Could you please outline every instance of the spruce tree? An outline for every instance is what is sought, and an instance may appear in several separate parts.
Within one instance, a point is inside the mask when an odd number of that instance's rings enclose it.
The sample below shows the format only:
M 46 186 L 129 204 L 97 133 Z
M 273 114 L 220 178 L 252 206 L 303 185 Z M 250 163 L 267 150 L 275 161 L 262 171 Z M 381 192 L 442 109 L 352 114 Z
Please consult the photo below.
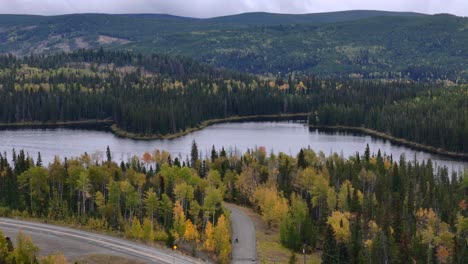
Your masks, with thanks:
M 39 151 L 38 154 L 36 165 L 38 167 L 42 167 L 43 164 L 42 161 L 41 153 Z
M 216 150 L 214 145 L 212 146 L 211 155 L 211 162 L 213 162 L 218 158 L 218 154 Z
M 298 155 L 297 159 L 298 167 L 304 169 L 307 167 L 306 160 L 305 162 L 305 157 L 303 149 L 301 149 Z
M 370 158 L 370 151 L 369 144 L 367 144 L 366 147 L 364 155 L 366 161 L 369 162 Z
M 334 236 L 334 232 L 331 226 L 327 224 L 327 229 L 324 235 L 323 249 L 322 256 L 322 263 L 332 263 L 330 264 L 338 263 L 339 259 L 338 257 L 338 253 L 339 253 L 336 241 Z
M 191 167 L 194 168 L 195 168 L 197 162 L 199 157 L 198 158 L 199 153 L 198 152 L 198 148 L 197 144 L 194 139 L 192 142 L 191 151 Z
M 107 162 L 110 163 L 111 163 L 112 159 L 111 152 L 109 146 L 107 146 L 106 151 Z

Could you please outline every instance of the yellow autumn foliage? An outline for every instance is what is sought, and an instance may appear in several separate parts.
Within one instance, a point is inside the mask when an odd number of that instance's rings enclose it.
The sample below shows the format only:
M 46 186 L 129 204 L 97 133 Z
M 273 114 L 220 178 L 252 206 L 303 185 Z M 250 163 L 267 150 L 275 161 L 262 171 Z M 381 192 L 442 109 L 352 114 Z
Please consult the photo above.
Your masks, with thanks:
M 423 243 L 431 245 L 437 247 L 443 246 L 444 247 L 441 252 L 442 255 L 446 253 L 442 251 L 452 252 L 454 248 L 454 244 L 453 239 L 455 235 L 450 231 L 449 225 L 441 220 L 432 208 L 427 209 L 419 208 L 415 214 L 417 218 L 417 233 L 421 238 Z M 441 261 L 445 259 L 443 257 Z
M 384 159 L 384 166 L 385 170 L 389 170 L 392 164 L 390 161 L 391 160 L 386 159 L 385 161 Z
M 286 199 L 280 194 L 278 192 L 275 186 L 265 187 L 267 186 L 261 186 L 255 191 L 254 195 L 256 203 L 261 213 L 263 220 L 267 223 L 269 227 L 278 227 L 282 219 L 287 215 L 288 211 L 288 203 Z
M 373 243 L 374 242 L 370 239 L 368 239 L 364 241 L 364 246 L 368 249 L 370 249 L 372 247 Z
M 52 255 L 43 257 L 40 262 L 42 264 L 67 264 L 68 262 L 65 256 L 61 254 L 57 254 L 59 255 Z
M 173 215 L 173 234 L 176 240 L 181 238 L 184 236 L 186 227 L 185 224 L 186 218 L 183 209 L 180 204 L 180 202 L 176 202 L 175 204 L 174 202 Z
M 441 245 L 439 246 L 438 246 L 436 255 L 439 262 L 439 263 L 443 264 L 448 263 L 450 255 L 450 253 L 445 246 Z
M 143 234 L 143 230 L 140 222 L 135 216 L 132 221 L 132 223 L 130 233 L 132 238 L 138 239 L 142 238 Z
M 349 241 L 351 235 L 350 228 L 350 222 L 349 220 L 351 216 L 350 212 L 346 212 L 334 211 L 330 217 L 328 217 L 327 223 L 331 226 L 334 232 L 335 238 L 338 242 L 345 243 Z
M 338 195 L 338 208 L 339 208 L 346 211 L 350 209 L 350 205 L 348 201 L 348 197 L 352 197 L 353 196 L 354 188 L 349 180 L 345 180 L 341 185 Z M 358 190 L 357 193 L 359 203 L 362 205 L 363 201 L 363 196 L 362 192 Z
M 218 253 L 219 263 L 230 263 L 231 241 L 230 230 L 230 225 L 228 221 L 223 214 L 218 219 L 217 224 L 213 231 L 214 242 L 215 252 Z
M 190 219 L 188 219 L 185 224 L 185 228 L 184 239 L 188 241 L 193 241 L 197 242 L 199 239 L 199 234 L 195 225 L 194 226 Z
M 285 90 L 289 89 L 289 85 L 286 83 L 280 86 L 279 87 L 280 90 Z
M 153 226 L 150 219 L 146 217 L 145 217 L 143 221 L 143 228 L 142 226 L 143 236 L 142 234 L 143 239 L 147 240 L 148 241 L 152 241 L 155 239 L 155 235 Z
M 209 220 L 205 228 L 204 235 L 204 243 L 203 245 L 206 251 L 214 252 L 215 248 L 214 236 L 214 232 L 212 223 Z
M 295 88 L 296 88 L 296 92 L 297 91 L 307 90 L 307 88 L 302 81 L 298 83 Z

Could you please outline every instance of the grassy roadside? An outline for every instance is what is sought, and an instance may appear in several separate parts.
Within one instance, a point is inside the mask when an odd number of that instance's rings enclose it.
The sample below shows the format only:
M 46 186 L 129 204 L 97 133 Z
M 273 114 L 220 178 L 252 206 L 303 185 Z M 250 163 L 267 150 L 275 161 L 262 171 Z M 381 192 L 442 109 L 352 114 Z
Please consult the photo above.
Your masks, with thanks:
M 395 143 L 409 147 L 414 149 L 423 151 L 448 157 L 456 159 L 468 160 L 468 154 L 455 152 L 450 151 L 418 143 L 401 138 L 398 138 L 385 133 L 363 127 L 339 126 L 319 126 L 311 125 L 308 127 L 312 128 L 330 130 L 339 131 L 356 132 L 365 134 L 388 140 Z
M 279 229 L 269 230 L 266 223 L 262 220 L 261 216 L 256 213 L 251 209 L 239 206 L 236 207 L 250 217 L 255 225 L 257 245 L 257 252 L 259 263 L 270 264 L 288 263 L 291 256 L 291 251 L 280 244 L 280 236 Z M 306 264 L 314 264 L 321 263 L 321 255 L 318 253 L 314 253 L 306 255 Z M 304 263 L 304 258 L 302 254 L 296 254 L 297 259 L 297 263 Z
M 128 259 L 123 257 L 106 255 L 96 255 L 92 254 L 94 255 L 90 255 L 82 257 L 78 259 L 74 262 L 72 263 L 81 264 L 105 264 L 109 263 L 116 264 L 144 264 L 145 262 L 140 261 L 133 259 Z
M 125 232 L 106 229 L 98 228 L 93 228 L 87 225 L 81 224 L 75 221 L 57 221 L 49 219 L 26 216 L 26 214 L 16 215 L 6 215 L 0 214 L 0 217 L 9 218 L 19 220 L 28 221 L 34 223 L 54 225 L 98 234 L 126 240 L 165 251 L 171 252 L 171 249 L 167 247 L 165 243 L 160 241 L 145 241 L 140 239 L 136 239 L 126 236 Z M 74 263 L 82 264 L 93 263 L 111 263 L 115 264 L 136 263 L 142 263 L 122 257 L 117 257 L 113 259 L 117 262 L 113 262 L 107 261 L 113 256 L 103 255 L 94 255 L 92 254 L 79 257 L 76 259 L 68 259 Z M 178 252 L 179 254 L 192 257 L 192 252 L 183 249 L 183 247 L 179 247 Z M 102 262 L 98 262 L 97 260 L 102 260 Z

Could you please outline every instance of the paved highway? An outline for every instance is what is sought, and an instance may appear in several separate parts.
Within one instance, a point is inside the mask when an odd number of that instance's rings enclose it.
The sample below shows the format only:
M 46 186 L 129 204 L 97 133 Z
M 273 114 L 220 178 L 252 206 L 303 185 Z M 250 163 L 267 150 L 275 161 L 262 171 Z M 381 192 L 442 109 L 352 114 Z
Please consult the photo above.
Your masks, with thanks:
M 137 243 L 104 235 L 79 230 L 57 226 L 5 218 L 0 218 L 0 228 L 6 235 L 15 239 L 20 229 L 25 234 L 31 237 L 33 241 L 41 250 L 41 255 L 45 255 L 58 252 L 62 253 L 71 260 L 88 255 L 101 254 L 119 256 L 125 257 L 131 259 L 137 259 L 141 262 L 162 264 L 171 263 L 179 263 L 183 264 L 190 263 L 201 263 L 203 261 L 176 253 L 168 249 L 160 249 L 147 246 Z
M 232 236 L 233 243 L 232 244 L 232 264 L 251 263 L 256 263 L 257 254 L 256 251 L 256 236 L 255 227 L 252 221 L 249 216 L 245 214 L 234 205 L 225 203 L 224 206 L 230 210 L 231 214 Z

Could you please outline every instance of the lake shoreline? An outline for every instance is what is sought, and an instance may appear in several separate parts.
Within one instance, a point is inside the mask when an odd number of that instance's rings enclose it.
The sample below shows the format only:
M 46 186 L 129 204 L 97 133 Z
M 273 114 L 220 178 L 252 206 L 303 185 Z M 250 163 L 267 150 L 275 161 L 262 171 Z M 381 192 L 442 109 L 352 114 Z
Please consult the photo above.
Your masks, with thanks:
M 468 154 L 461 153 L 449 151 L 444 149 L 434 147 L 427 145 L 422 144 L 412 141 L 401 138 L 395 137 L 383 132 L 378 131 L 363 127 L 341 126 L 342 125 L 334 126 L 326 126 L 308 125 L 309 128 L 323 130 L 341 131 L 348 132 L 355 132 L 364 134 L 376 137 L 382 139 L 389 140 L 390 142 L 398 144 L 418 150 L 430 153 L 439 155 L 450 158 L 464 161 L 468 161 Z
M 104 120 L 91 120 L 69 121 L 47 122 L 27 122 L 5 123 L 0 123 L 0 130 L 13 129 L 13 130 L 20 129 L 28 128 L 37 129 L 45 129 L 64 128 L 79 129 L 86 128 L 84 129 L 104 130 L 109 129 L 106 127 L 109 127 L 114 123 L 113 120 L 106 119 Z
M 60 128 L 83 129 L 103 131 L 109 132 L 118 137 L 144 141 L 163 139 L 175 139 L 190 134 L 215 124 L 233 122 L 245 122 L 250 121 L 255 122 L 295 120 L 307 120 L 308 113 L 298 113 L 296 114 L 257 115 L 249 116 L 234 116 L 226 118 L 213 119 L 204 121 L 199 125 L 177 133 L 167 134 L 163 135 L 159 134 L 139 134 L 126 131 L 119 128 L 114 121 L 109 119 L 101 120 L 88 120 L 74 121 L 52 122 L 40 123 L 42 122 L 22 122 L 6 124 L 1 122 L 0 126 L 0 130 L 11 129 L 37 128 L 46 129 Z M 385 133 L 363 127 L 341 126 L 327 126 L 305 125 L 312 129 L 352 132 L 369 135 L 418 150 L 459 160 L 468 161 L 468 154 L 454 152 L 426 145 L 400 138 L 395 137 Z
M 357 152 L 362 153 L 367 143 L 375 153 L 379 149 L 396 158 L 405 153 L 408 161 L 412 161 L 414 156 L 420 163 L 431 158 L 438 166 L 447 166 L 450 174 L 452 170 L 458 172 L 468 169 L 468 163 L 458 157 L 452 158 L 437 154 L 433 156 L 433 152 L 416 150 L 414 146 L 408 147 L 398 143 L 394 143 L 378 136 L 368 136 L 363 131 L 354 129 L 349 133 L 340 132 L 335 129 L 328 129 L 323 128 L 319 130 L 309 128 L 304 117 L 296 117 L 297 122 L 288 117 L 280 116 L 285 121 L 269 116 L 269 121 L 255 117 L 243 118 L 237 117 L 229 119 L 227 123 L 220 124 L 222 120 L 212 121 L 206 125 L 216 122 L 220 123 L 205 128 L 195 133 L 169 140 L 167 139 L 149 141 L 118 137 L 110 129 L 111 121 L 101 122 L 99 126 L 95 126 L 96 122 L 84 122 L 87 126 L 80 125 L 70 129 L 65 128 L 71 123 L 61 123 L 63 128 L 55 129 L 50 129 L 53 125 L 49 123 L 46 129 L 37 128 L 39 124 L 34 124 L 35 129 L 25 129 L 17 124 L 15 129 L 0 129 L 0 150 L 9 152 L 13 149 L 22 149 L 33 157 L 40 151 L 44 164 L 52 162 L 55 156 L 78 157 L 85 153 L 96 154 L 96 158 L 104 157 L 106 148 L 110 147 L 114 160 L 126 162 L 134 156 L 139 156 L 143 153 L 156 149 L 167 150 L 173 157 L 178 156 L 180 160 L 190 155 L 190 145 L 194 139 L 200 150 L 209 154 L 213 146 L 222 147 L 229 151 L 245 151 L 255 146 L 264 146 L 275 153 L 281 152 L 296 155 L 303 147 L 311 146 L 317 153 L 340 152 L 347 157 L 352 156 Z
M 163 139 L 175 139 L 200 130 L 212 125 L 222 123 L 235 122 L 258 121 L 258 122 L 296 120 L 307 120 L 308 113 L 298 113 L 294 114 L 283 114 L 263 115 L 241 116 L 233 116 L 225 118 L 213 119 L 203 121 L 202 123 L 194 127 L 192 127 L 180 132 L 167 134 L 151 134 L 135 133 L 124 130 L 118 127 L 114 121 L 109 119 L 99 120 L 62 121 L 58 122 L 27 122 L 5 123 L 0 123 L 0 130 L 12 129 L 14 130 L 27 128 L 38 129 L 70 128 L 73 129 L 86 129 L 111 132 L 113 134 L 118 137 L 145 141 Z
M 296 120 L 306 120 L 309 114 L 307 113 L 299 113 L 295 114 L 287 114 L 265 115 L 241 116 L 234 116 L 226 118 L 212 119 L 204 121 L 199 125 L 195 127 L 189 128 L 181 132 L 162 135 L 160 134 L 139 134 L 126 131 L 121 129 L 115 124 L 111 125 L 111 130 L 114 135 L 124 138 L 128 138 L 136 140 L 146 140 L 169 139 L 175 139 L 189 134 L 198 131 L 207 127 L 215 124 L 232 122 L 261 121 L 273 121 Z

